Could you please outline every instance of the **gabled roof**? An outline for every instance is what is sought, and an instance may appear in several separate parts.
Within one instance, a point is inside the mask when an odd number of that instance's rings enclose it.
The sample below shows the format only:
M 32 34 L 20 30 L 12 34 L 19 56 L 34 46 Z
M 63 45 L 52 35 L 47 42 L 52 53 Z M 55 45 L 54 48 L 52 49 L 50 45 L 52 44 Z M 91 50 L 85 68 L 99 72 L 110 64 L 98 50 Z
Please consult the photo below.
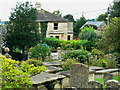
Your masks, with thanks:
M 42 8 L 39 12 L 38 10 L 38 20 L 36 21 L 43 22 L 69 22 L 69 20 L 63 18 L 53 14 L 43 9 Z
M 97 28 L 103 23 L 105 22 L 103 21 L 87 21 L 80 29 L 84 28 L 84 26 L 88 25 L 92 25 L 97 27 Z

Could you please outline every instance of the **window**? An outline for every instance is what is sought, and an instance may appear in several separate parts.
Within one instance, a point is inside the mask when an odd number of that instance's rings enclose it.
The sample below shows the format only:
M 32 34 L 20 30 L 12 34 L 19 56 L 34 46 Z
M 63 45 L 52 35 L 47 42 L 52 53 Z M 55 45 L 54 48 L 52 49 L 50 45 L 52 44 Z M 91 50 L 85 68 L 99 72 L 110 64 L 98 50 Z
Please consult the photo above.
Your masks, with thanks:
M 59 36 L 55 36 L 55 37 L 59 39 Z
M 58 23 L 54 23 L 54 30 L 58 30 Z

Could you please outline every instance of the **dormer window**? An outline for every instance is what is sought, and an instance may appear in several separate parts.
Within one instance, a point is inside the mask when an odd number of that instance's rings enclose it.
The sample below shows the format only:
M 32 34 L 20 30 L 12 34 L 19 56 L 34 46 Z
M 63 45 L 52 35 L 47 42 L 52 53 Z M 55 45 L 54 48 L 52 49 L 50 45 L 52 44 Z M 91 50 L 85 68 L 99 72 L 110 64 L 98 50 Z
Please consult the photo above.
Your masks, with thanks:
M 54 23 L 54 30 L 58 30 L 58 23 Z

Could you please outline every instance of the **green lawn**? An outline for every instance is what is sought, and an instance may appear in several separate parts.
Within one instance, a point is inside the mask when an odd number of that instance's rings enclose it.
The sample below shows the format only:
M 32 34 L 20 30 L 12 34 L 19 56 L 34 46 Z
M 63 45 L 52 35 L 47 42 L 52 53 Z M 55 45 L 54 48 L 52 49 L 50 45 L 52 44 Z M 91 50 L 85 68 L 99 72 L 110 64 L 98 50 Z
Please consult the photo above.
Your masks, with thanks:
M 104 81 L 104 79 L 102 78 L 95 78 L 95 80 L 101 82 L 103 84 L 103 88 L 105 88 Z M 118 76 L 114 76 L 113 79 L 119 81 L 120 83 L 120 75 Z

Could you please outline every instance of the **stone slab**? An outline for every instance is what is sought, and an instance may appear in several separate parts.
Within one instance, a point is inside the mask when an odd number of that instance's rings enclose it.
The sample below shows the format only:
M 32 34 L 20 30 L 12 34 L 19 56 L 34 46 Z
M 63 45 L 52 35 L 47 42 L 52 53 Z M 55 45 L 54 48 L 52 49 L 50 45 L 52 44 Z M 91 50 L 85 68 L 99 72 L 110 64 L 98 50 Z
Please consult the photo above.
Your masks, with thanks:
M 61 72 L 55 73 L 58 75 L 63 75 L 67 77 L 70 77 L 70 71 L 63 71 L 65 72 Z
M 55 74 L 62 75 L 63 75 L 67 77 L 70 77 L 70 71 L 66 71 L 62 72 L 59 72 Z M 89 68 L 89 74 L 94 74 L 96 72 L 94 70 L 90 70 Z
M 108 72 L 109 73 L 113 72 L 117 72 L 120 71 L 120 69 L 104 69 L 106 70 L 102 70 L 96 71 L 96 74 L 102 73 L 101 74 Z
M 45 66 L 49 67 L 47 66 L 62 66 L 62 63 L 60 62 L 43 62 L 45 65 Z
M 90 66 L 89 69 L 97 71 L 99 70 L 103 70 L 105 68 L 102 67 Z
M 37 74 L 37 75 L 31 77 L 31 81 L 35 84 L 44 84 L 44 83 L 56 80 L 60 79 L 64 79 L 66 77 L 62 75 L 51 74 L 51 73 L 42 72 L 41 74 Z
M 47 68 L 46 72 L 52 73 L 62 71 L 60 70 L 64 70 L 62 68 L 53 66 L 47 66 L 49 67 L 45 67 Z

